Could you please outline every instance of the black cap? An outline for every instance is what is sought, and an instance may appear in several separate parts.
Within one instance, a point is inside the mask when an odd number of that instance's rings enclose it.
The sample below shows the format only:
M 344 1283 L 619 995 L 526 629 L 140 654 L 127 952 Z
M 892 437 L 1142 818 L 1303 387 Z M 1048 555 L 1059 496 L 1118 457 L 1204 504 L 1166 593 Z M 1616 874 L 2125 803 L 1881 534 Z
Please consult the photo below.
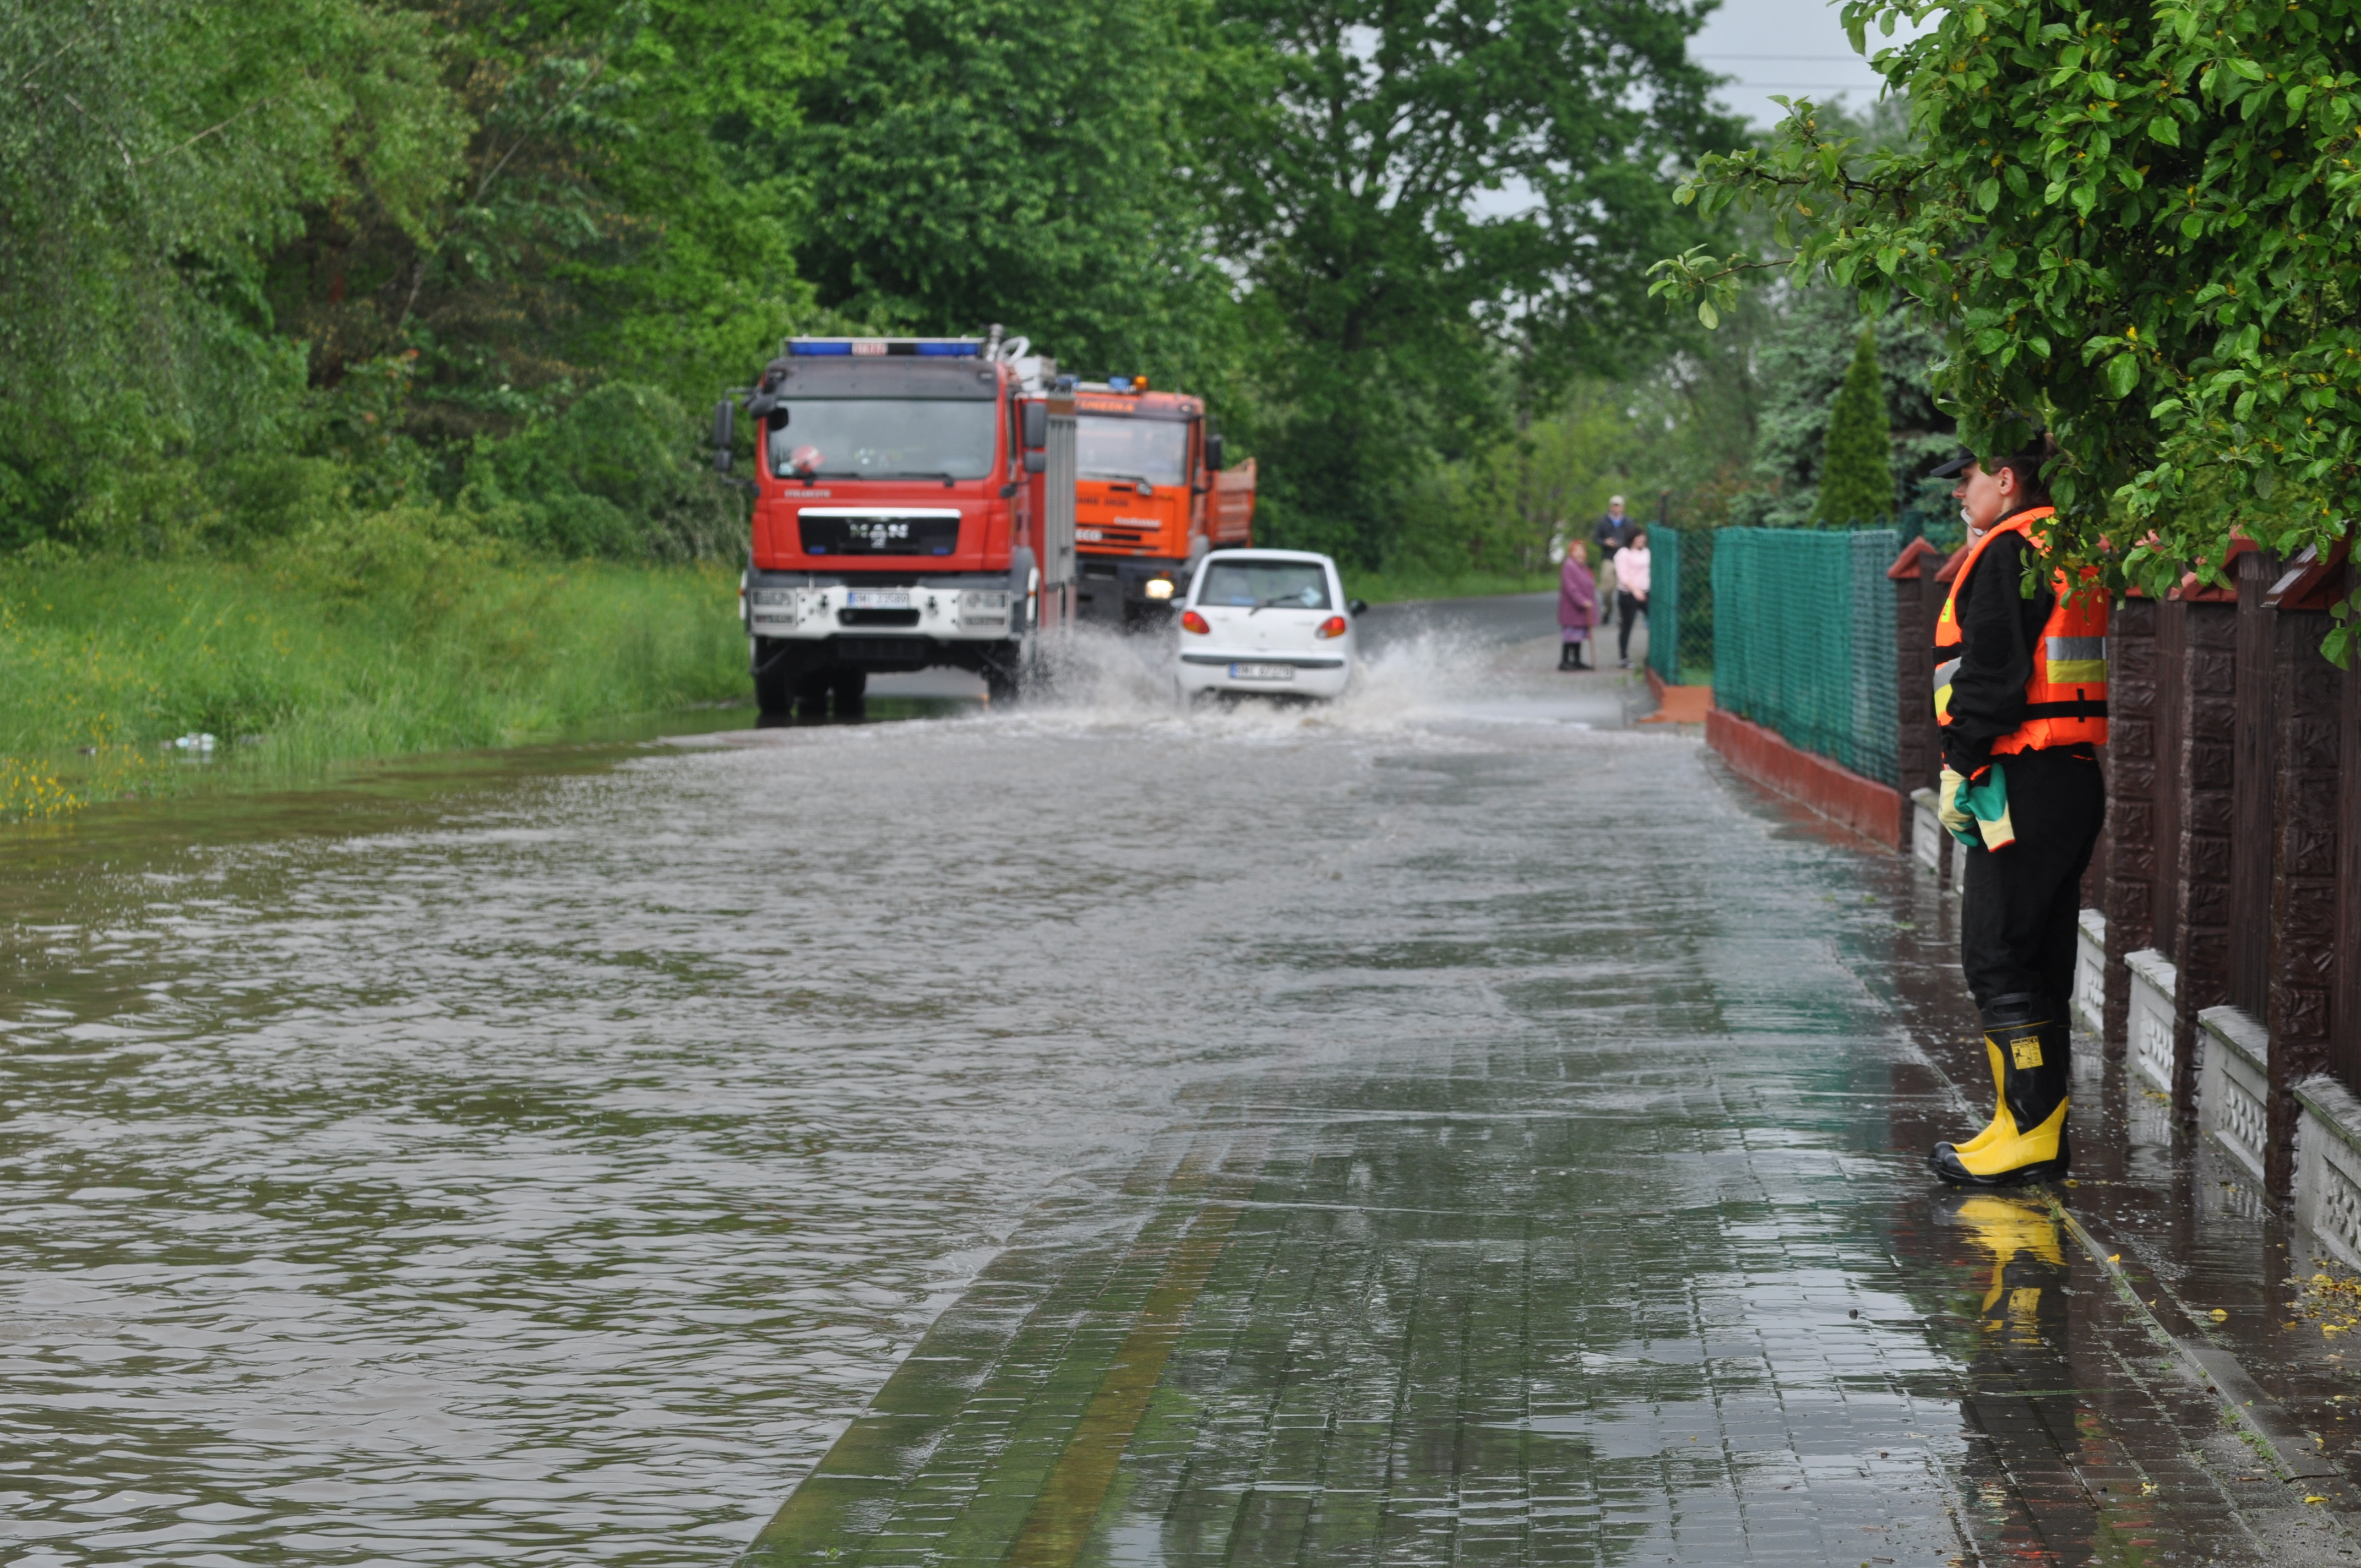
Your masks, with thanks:
M 2022 411 L 2011 411 L 2013 419 L 2030 428 L 2030 435 L 2016 452 L 1996 459 L 2001 462 L 2023 462 L 2037 466 L 2045 463 L 2057 455 L 2054 443 L 2037 417 Z M 1979 460 L 1970 452 L 1933 467 L 1927 477 L 1938 478 L 1956 476 Z

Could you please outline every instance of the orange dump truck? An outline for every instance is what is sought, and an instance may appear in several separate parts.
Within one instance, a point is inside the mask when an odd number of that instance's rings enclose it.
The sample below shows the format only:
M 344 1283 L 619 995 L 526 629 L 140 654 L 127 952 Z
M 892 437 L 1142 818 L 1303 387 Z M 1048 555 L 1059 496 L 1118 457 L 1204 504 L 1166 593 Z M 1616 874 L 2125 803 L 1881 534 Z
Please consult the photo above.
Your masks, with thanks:
M 1206 416 L 1202 398 L 1150 389 L 1143 378 L 1115 378 L 1104 383 L 1080 383 L 1072 392 L 1078 424 L 1075 509 L 1079 618 L 1132 629 L 1162 620 L 1169 613 L 1199 558 L 1210 549 L 1250 544 L 1256 468 L 1251 458 L 1233 470 L 1223 468 L 1222 438 Z

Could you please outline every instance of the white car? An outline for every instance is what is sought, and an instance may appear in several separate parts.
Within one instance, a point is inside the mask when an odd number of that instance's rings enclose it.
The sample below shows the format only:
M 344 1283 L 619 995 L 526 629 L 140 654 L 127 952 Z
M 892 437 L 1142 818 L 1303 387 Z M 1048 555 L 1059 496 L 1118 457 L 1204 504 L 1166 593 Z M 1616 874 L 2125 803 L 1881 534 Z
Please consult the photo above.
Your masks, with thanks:
M 1356 650 L 1356 620 L 1367 606 L 1344 598 L 1340 576 L 1331 557 L 1306 552 L 1252 549 L 1214 551 L 1201 560 L 1180 609 L 1176 679 L 1184 700 L 1210 692 L 1247 693 L 1302 698 L 1333 698 L 1343 694 L 1351 676 Z

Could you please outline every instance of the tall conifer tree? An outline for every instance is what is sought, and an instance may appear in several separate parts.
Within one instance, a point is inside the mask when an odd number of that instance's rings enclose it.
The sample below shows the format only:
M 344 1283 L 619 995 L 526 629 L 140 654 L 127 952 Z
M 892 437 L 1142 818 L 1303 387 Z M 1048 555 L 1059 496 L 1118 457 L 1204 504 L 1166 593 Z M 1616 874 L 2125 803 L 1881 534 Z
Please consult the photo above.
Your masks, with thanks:
M 1862 328 L 1853 358 L 1832 405 L 1815 521 L 1822 528 L 1891 522 L 1894 512 L 1894 483 L 1891 466 L 1891 436 L 1872 328 Z

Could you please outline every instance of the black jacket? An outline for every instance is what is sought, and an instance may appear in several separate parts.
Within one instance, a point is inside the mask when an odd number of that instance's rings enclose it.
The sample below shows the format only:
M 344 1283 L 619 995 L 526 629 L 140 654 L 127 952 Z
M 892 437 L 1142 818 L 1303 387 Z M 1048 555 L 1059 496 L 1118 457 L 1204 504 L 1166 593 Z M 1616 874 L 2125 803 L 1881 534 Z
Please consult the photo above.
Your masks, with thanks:
M 1971 779 L 1991 762 L 1991 742 L 2018 728 L 2023 721 L 2026 687 L 2041 630 L 2056 605 L 2046 571 L 2034 598 L 2023 597 L 2023 580 L 2029 547 L 2023 535 L 2010 532 L 1992 541 L 1957 587 L 1956 604 L 1961 640 L 1948 707 L 1950 721 L 1942 727 L 1944 765 Z

